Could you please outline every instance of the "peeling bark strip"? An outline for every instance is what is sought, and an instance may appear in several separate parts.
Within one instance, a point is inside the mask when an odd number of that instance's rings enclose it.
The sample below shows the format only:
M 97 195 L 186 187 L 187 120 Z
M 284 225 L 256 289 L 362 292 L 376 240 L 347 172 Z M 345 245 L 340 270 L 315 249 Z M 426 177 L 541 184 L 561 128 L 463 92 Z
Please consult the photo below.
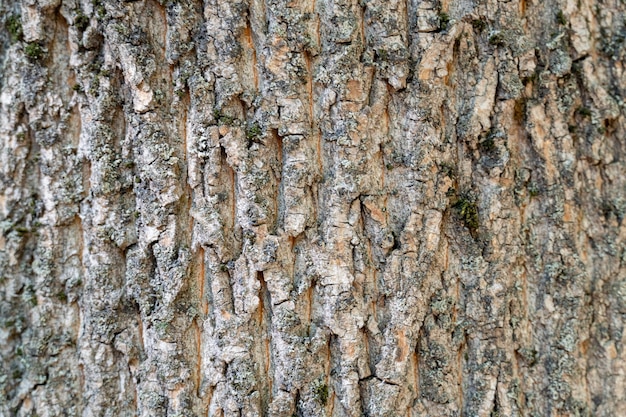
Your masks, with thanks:
M 625 98 L 626 4 L 615 0 L 495 1 L 275 0 L 0 0 L 0 416 L 626 416 L 626 147 Z

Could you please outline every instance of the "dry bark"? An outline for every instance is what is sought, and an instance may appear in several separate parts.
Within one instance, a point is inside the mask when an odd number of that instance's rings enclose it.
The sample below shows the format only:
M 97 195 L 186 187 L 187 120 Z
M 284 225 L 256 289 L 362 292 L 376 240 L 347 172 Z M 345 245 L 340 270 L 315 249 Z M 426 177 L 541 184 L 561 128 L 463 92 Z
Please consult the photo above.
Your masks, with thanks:
M 619 0 L 407 0 L 168 0 L 0 0 L 0 416 L 626 416 L 626 361 L 624 323 L 626 312 L 626 151 L 625 95 L 626 5 Z

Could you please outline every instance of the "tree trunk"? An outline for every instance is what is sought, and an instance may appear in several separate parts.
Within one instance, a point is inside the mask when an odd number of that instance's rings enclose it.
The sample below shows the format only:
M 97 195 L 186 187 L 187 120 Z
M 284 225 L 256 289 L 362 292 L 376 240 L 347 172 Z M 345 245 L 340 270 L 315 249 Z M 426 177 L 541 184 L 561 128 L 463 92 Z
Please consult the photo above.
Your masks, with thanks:
M 616 0 L 364 0 L 138 0 L 0 0 L 0 416 L 626 416 L 626 145 L 625 2 Z

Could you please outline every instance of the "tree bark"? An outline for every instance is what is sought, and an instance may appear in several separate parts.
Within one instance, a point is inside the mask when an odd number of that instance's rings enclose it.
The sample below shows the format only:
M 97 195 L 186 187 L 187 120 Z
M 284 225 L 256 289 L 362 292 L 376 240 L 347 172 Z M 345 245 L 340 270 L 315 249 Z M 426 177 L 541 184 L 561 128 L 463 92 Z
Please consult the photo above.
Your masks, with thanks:
M 614 0 L 364 0 L 138 0 L 0 0 L 0 416 L 626 416 L 626 243 L 625 2 Z

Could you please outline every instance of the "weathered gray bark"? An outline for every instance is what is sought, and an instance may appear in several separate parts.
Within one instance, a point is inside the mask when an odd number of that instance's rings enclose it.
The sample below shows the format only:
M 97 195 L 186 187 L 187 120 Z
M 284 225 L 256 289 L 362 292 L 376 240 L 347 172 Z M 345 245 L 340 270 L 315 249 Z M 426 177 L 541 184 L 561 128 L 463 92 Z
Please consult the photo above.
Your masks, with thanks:
M 461 0 L 457 1 L 385 0 L 162 0 L 0 0 L 0 402 L 1 416 L 613 416 L 626 415 L 626 226 L 625 3 L 617 0 Z

